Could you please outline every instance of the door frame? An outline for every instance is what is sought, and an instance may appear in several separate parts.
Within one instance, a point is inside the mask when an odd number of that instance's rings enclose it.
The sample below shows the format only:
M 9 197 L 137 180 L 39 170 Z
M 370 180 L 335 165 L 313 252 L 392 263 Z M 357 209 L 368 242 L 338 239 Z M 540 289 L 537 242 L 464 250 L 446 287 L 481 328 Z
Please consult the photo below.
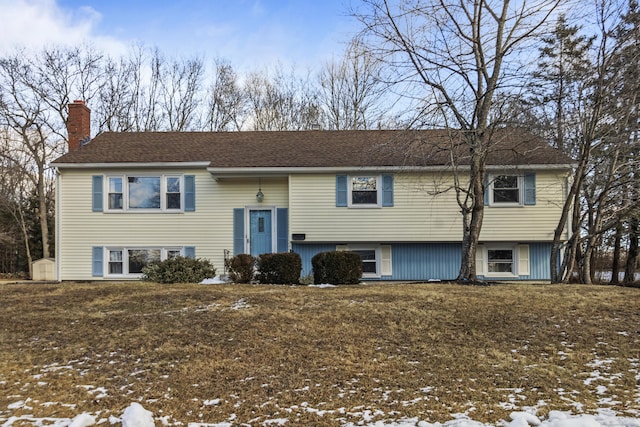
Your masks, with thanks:
M 245 253 L 250 254 L 251 252 L 251 225 L 250 223 L 251 211 L 271 211 L 271 253 L 275 253 L 277 250 L 277 230 L 276 209 L 275 205 L 247 205 L 245 208 L 245 219 L 244 217 L 245 225 Z

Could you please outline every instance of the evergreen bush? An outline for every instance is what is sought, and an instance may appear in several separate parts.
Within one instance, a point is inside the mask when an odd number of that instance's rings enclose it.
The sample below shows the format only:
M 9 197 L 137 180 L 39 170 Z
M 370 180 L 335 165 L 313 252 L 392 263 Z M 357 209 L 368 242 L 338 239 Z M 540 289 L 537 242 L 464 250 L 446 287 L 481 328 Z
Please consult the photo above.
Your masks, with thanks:
M 356 253 L 348 251 L 330 251 L 316 254 L 312 259 L 313 275 L 315 284 L 332 284 L 336 285 L 343 284 L 355 284 L 359 283 L 362 275 L 362 261 L 360 256 Z
M 254 279 L 256 258 L 249 254 L 239 254 L 225 261 L 226 267 L 229 272 L 229 277 L 233 283 L 250 283 Z
M 258 259 L 258 273 L 257 278 L 260 283 L 269 284 L 299 284 L 300 276 L 302 269 L 302 264 L 300 255 L 292 252 L 284 252 L 282 253 L 262 254 Z
M 208 278 L 213 278 L 215 275 L 215 269 L 209 260 L 205 259 L 197 259 L 179 256 L 173 258 L 169 258 L 163 261 L 155 261 L 143 267 L 142 272 L 142 280 L 166 284 L 177 283 L 199 283 Z

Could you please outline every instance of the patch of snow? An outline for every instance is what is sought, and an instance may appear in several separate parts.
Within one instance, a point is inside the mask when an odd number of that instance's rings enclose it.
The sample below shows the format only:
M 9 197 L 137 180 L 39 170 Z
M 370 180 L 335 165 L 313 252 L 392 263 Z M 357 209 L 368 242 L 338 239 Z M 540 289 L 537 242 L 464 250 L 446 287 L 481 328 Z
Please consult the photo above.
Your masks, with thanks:
M 338 286 L 331 284 L 311 284 L 307 286 L 309 287 L 324 288 L 334 288 Z
M 227 276 L 217 275 L 213 278 L 207 278 L 203 280 L 203 281 L 199 283 L 205 285 L 218 284 L 225 284 L 229 283 L 229 280 Z
M 153 416 L 151 412 L 145 409 L 138 402 L 134 402 L 124 410 L 121 420 L 122 424 L 122 427 L 155 427 Z
M 230 308 L 233 310 L 238 310 L 248 308 L 252 307 L 249 305 L 245 298 L 241 298 L 233 304 Z
M 280 418 L 276 419 L 272 419 L 263 421 L 262 424 L 266 426 L 267 425 L 281 425 L 279 426 L 285 425 L 288 421 L 288 419 L 284 418 Z
M 95 418 L 91 415 L 87 413 L 83 413 L 75 417 L 69 425 L 69 427 L 87 427 L 95 424 L 96 422 Z

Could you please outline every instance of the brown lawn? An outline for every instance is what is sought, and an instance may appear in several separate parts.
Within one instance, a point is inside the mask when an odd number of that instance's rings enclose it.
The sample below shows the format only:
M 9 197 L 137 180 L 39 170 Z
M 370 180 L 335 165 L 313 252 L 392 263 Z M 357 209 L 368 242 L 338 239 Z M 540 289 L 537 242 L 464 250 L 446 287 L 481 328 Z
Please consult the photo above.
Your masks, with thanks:
M 329 288 L 234 285 L 159 285 L 137 282 L 108 284 L 0 285 L 0 425 L 14 416 L 25 418 L 12 425 L 30 424 L 28 418 L 71 418 L 86 411 L 101 419 L 120 416 L 130 402 L 138 402 L 169 424 L 195 422 L 258 425 L 270 420 L 287 419 L 287 426 L 337 426 L 346 423 L 416 417 L 429 422 L 444 422 L 463 412 L 476 421 L 491 422 L 508 419 L 510 411 L 536 406 L 541 417 L 553 409 L 587 413 L 605 407 L 627 416 L 640 417 L 640 289 L 599 286 L 503 285 L 475 287 L 441 284 L 382 284 Z

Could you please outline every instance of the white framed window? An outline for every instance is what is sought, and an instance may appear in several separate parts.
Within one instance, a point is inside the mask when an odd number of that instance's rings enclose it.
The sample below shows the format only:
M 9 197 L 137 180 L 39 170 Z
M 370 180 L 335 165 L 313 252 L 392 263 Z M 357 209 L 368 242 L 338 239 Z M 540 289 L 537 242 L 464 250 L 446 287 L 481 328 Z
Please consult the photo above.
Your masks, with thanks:
M 508 173 L 500 174 L 491 174 L 487 176 L 488 180 L 485 189 L 485 204 L 492 206 L 503 207 L 518 206 L 532 206 L 536 205 L 537 192 L 536 191 L 536 173 L 532 172 L 526 172 L 521 174 Z
M 383 276 L 392 276 L 391 249 L 391 245 L 359 245 L 337 245 L 336 250 L 342 250 L 355 252 L 362 258 L 362 278 L 379 278 Z
M 515 267 L 516 267 L 515 252 L 512 248 L 487 248 L 487 273 L 490 274 L 500 275 L 506 273 L 515 275 L 516 272 Z
M 164 248 L 152 247 L 107 247 L 105 253 L 107 269 L 104 276 L 119 277 L 140 277 L 142 274 L 142 269 L 149 263 L 179 256 L 184 256 L 184 251 L 182 248 L 168 247 Z
M 108 209 L 113 210 L 118 210 L 123 209 L 123 190 L 122 177 L 109 177 L 107 181 L 108 181 L 108 190 L 107 195 L 108 199 L 107 203 Z
M 490 194 L 490 203 L 493 205 L 521 205 L 523 198 L 523 177 L 519 175 L 506 175 L 495 175 L 491 177 Z
M 521 244 L 494 243 L 479 245 L 476 252 L 476 271 L 478 275 L 488 277 L 509 277 L 528 276 L 531 274 L 530 267 L 530 249 L 528 244 Z
M 350 207 L 381 207 L 381 192 L 382 184 L 381 177 L 377 175 L 363 175 L 355 176 L 349 176 L 348 191 L 348 199 Z
M 107 176 L 106 183 L 107 191 L 105 192 L 107 211 L 116 212 L 128 211 L 126 212 L 182 211 L 184 204 L 183 177 L 179 175 L 160 175 L 121 175 Z
M 367 249 L 364 248 L 360 249 L 353 249 L 351 250 L 361 256 L 362 262 L 362 269 L 363 277 L 380 277 L 379 270 L 379 251 L 376 249 Z

